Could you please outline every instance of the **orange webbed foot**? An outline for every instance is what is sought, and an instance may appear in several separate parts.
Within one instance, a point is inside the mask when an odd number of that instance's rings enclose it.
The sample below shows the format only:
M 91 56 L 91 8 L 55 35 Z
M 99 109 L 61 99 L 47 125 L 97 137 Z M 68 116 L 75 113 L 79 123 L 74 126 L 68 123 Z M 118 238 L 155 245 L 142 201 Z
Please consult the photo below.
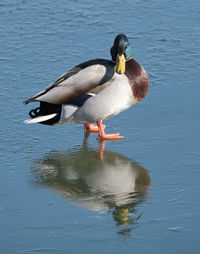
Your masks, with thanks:
M 119 135 L 119 133 L 107 134 L 104 133 L 103 135 L 98 135 L 97 139 L 106 140 L 119 140 L 124 138 L 124 137 Z
M 97 125 L 93 124 L 84 124 L 84 128 L 86 131 L 93 132 L 99 132 L 99 129 Z M 105 127 L 107 126 L 103 125 L 103 129 L 107 128 Z
M 101 139 L 102 140 L 118 140 L 123 139 L 123 136 L 120 136 L 119 133 L 109 134 L 105 134 L 104 129 L 102 123 L 102 121 L 100 120 L 96 122 L 98 123 L 97 124 L 99 128 L 99 134 L 97 138 Z

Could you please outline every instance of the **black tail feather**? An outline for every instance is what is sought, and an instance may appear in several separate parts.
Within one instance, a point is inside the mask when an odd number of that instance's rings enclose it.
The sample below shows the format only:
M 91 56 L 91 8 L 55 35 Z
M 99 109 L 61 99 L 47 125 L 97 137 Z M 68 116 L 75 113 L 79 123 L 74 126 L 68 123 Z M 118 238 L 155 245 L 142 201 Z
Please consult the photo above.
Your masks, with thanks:
M 34 117 L 49 115 L 55 113 L 56 113 L 56 116 L 51 119 L 39 123 L 43 124 L 52 125 L 56 123 L 60 120 L 60 117 L 62 105 L 56 104 L 52 104 L 45 102 L 40 102 L 40 107 L 38 107 L 34 109 L 30 110 L 29 114 L 31 118 L 36 118 Z

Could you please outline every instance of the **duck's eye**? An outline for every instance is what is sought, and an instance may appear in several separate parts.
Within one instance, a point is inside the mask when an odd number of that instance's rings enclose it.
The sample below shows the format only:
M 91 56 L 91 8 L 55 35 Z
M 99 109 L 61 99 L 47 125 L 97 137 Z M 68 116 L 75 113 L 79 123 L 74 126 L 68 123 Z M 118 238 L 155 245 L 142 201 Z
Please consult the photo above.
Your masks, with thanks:
M 128 60 L 132 57 L 133 53 L 133 51 L 131 47 L 129 46 L 128 46 L 125 51 L 126 60 Z

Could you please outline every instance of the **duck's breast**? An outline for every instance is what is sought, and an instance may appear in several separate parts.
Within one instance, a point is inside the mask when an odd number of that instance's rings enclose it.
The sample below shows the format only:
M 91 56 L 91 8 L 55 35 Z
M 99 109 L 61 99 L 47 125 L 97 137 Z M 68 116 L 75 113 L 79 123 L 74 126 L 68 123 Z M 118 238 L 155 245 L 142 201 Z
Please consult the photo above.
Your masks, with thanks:
M 149 90 L 149 80 L 147 72 L 144 69 L 141 64 L 140 64 L 136 61 L 133 59 L 132 59 L 128 61 L 126 65 L 126 70 L 125 74 L 127 77 L 133 93 L 133 95 L 136 99 L 138 102 L 144 99 L 146 96 Z
M 134 98 L 131 87 L 126 76 L 124 74 L 120 75 L 116 73 L 110 81 L 107 81 L 111 83 L 106 88 L 96 95 L 87 100 L 82 107 L 79 108 L 73 115 L 73 121 L 81 123 L 86 122 L 94 122 L 98 120 L 102 120 L 113 116 L 127 109 L 131 106 L 137 103 L 137 100 Z

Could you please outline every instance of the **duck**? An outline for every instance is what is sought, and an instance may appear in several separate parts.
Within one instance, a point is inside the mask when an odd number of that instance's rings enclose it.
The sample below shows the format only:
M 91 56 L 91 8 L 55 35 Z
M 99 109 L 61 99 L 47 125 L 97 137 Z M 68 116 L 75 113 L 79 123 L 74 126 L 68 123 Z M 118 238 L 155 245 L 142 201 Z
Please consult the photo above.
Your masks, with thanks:
M 113 45 L 110 50 L 112 60 L 103 59 L 99 58 L 86 61 L 77 65 L 66 72 L 55 81 L 34 96 L 24 101 L 24 104 L 35 102 L 40 102 L 39 106 L 29 111 L 30 119 L 25 120 L 25 124 L 37 123 L 49 125 L 60 126 L 72 123 L 84 124 L 84 129 L 88 131 L 99 133 L 98 138 L 102 140 L 116 140 L 124 138 L 118 133 L 113 133 L 109 134 L 105 133 L 105 126 L 102 121 L 112 117 L 127 109 L 143 100 L 146 96 L 149 90 L 149 80 L 148 75 L 142 65 L 133 58 L 133 51 L 126 34 L 119 34 L 115 37 Z

